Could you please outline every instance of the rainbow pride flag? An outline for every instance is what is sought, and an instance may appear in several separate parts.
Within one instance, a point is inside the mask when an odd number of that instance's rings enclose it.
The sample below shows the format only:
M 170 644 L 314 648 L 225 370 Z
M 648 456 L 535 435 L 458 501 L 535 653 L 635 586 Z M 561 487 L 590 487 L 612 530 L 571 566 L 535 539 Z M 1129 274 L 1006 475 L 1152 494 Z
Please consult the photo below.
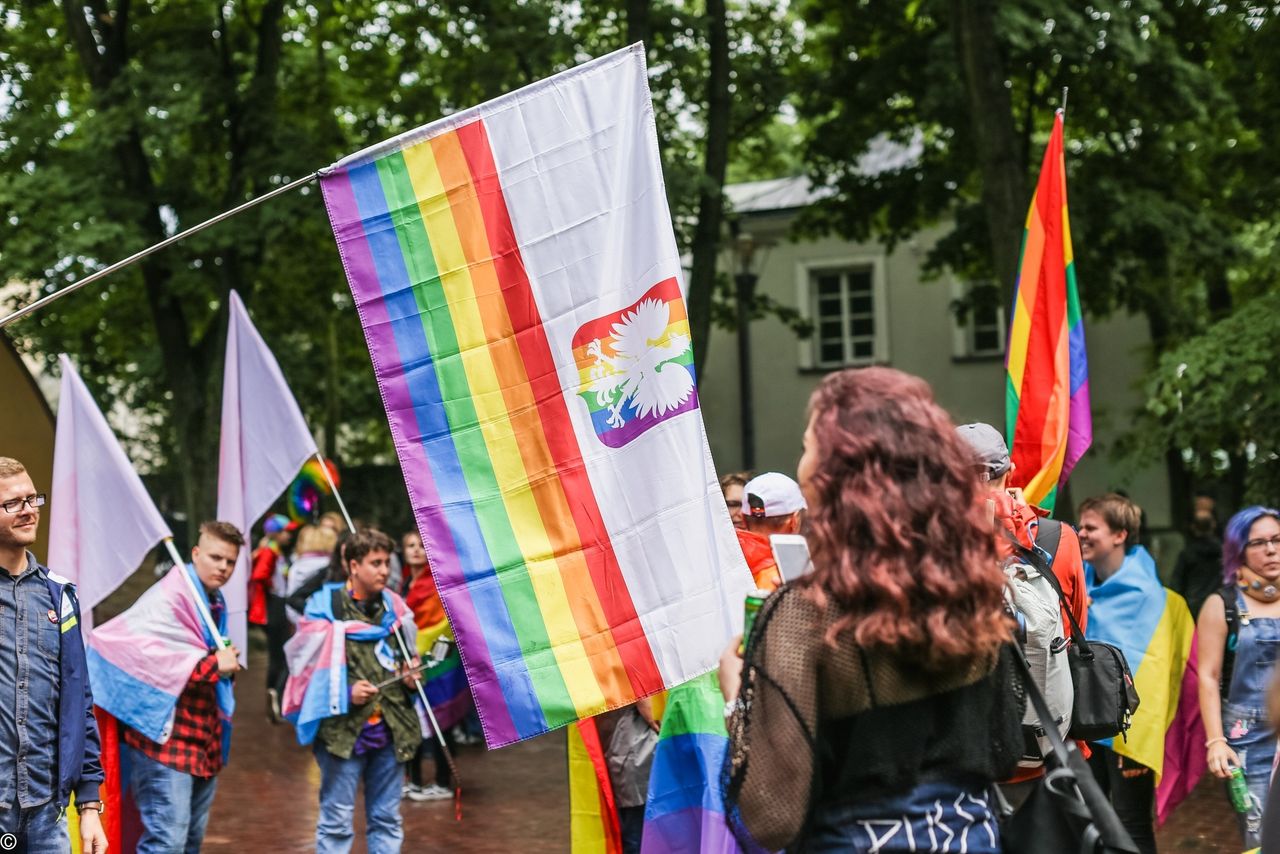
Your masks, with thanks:
M 680 264 L 662 179 L 642 47 L 636 45 L 353 155 L 321 173 L 322 191 L 368 345 L 415 516 L 490 747 L 504 745 L 622 705 L 707 671 L 740 622 L 742 597 L 751 584 L 719 492 L 692 383 Z
M 604 748 L 599 736 L 596 719 L 590 718 L 566 728 L 570 803 L 571 854 L 622 854 L 619 820 Z
M 1011 437 L 1011 457 L 1016 467 L 1010 484 L 1023 487 L 1029 503 L 1053 510 L 1059 487 L 1066 482 L 1074 466 L 1091 444 L 1092 434 L 1087 359 L 1068 217 L 1063 134 L 1063 113 L 1059 109 L 1043 160 L 1039 181 L 1028 214 L 1008 340 L 1007 361 L 1006 414 L 1007 437 Z
M 1198 716 L 1195 679 L 1185 679 L 1193 648 L 1195 626 L 1183 597 L 1162 586 L 1153 558 L 1142 545 L 1130 548 L 1120 569 L 1100 583 L 1091 564 L 1084 564 L 1090 602 L 1086 638 L 1115 645 L 1123 651 L 1131 671 L 1140 702 L 1126 737 L 1099 742 L 1155 771 L 1158 784 L 1167 791 L 1190 790 L 1169 777 L 1194 774 L 1197 779 L 1204 767 L 1181 758 L 1188 743 L 1197 741 L 1194 735 L 1188 737 L 1187 715 Z M 1166 762 L 1167 746 L 1180 753 L 1177 762 Z M 1191 745 L 1203 755 L 1203 728 L 1197 742 Z
M 712 672 L 669 691 L 650 779 L 641 854 L 664 854 L 710 852 L 714 854 L 736 854 L 743 851 L 726 820 L 721 781 L 721 771 L 728 748 L 728 736 L 723 717 L 724 702 L 718 684 L 717 673 Z M 763 849 L 746 849 L 755 852 Z

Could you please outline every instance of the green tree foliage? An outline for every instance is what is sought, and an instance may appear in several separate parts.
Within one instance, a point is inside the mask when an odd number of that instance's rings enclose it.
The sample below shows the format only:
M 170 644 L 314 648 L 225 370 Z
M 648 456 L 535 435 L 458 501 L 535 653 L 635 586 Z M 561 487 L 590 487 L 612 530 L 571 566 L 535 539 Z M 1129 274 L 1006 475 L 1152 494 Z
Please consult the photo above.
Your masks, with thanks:
M 1156 356 L 1203 331 L 1210 320 L 1231 313 L 1237 292 L 1257 292 L 1261 285 L 1244 268 L 1245 242 L 1259 223 L 1275 221 L 1264 200 L 1275 192 L 1274 153 L 1263 145 L 1275 123 L 1276 10 L 1256 4 L 1103 0 L 1084 5 L 1053 0 L 916 2 L 806 0 L 797 6 L 808 30 L 807 50 L 793 72 L 798 109 L 811 129 L 806 156 L 812 178 L 836 192 L 808 218 L 807 228 L 863 239 L 875 234 L 893 243 L 934 222 L 951 221 L 955 229 L 932 250 L 927 265 L 978 280 L 995 277 L 1008 299 L 1014 283 L 1021 225 L 1061 87 L 1070 86 L 1066 125 L 1071 220 L 1082 299 L 1091 316 L 1127 309 L 1147 317 Z M 880 171 L 866 170 L 864 156 L 887 141 L 913 154 Z M 1165 448 L 1178 507 L 1186 488 L 1181 450 Z
M 5 38 L 0 44 L 0 260 L 11 306 L 59 289 L 116 260 L 374 142 L 528 83 L 646 36 L 669 194 L 681 242 L 689 246 L 707 196 L 719 200 L 719 183 L 703 193 L 705 154 L 726 146 L 730 156 L 773 116 L 785 92 L 782 72 L 795 39 L 786 12 L 759 0 L 739 0 L 720 7 L 732 64 L 723 87 L 731 110 L 708 140 L 709 5 L 633 0 L 585 4 L 552 0 L 443 0 L 431 3 L 258 0 L 212 4 L 181 0 L 159 3 L 101 0 L 35 4 L 0 1 Z M 277 199 L 167 249 L 7 330 L 51 366 L 58 351 L 71 353 L 101 400 L 122 402 L 145 424 L 134 450 L 158 469 L 180 473 L 186 510 L 197 519 L 213 508 L 227 292 L 237 288 L 274 351 L 311 424 L 325 426 L 327 445 L 348 463 L 389 459 L 390 444 L 369 361 L 315 185 Z M 694 252 L 702 264 L 718 249 L 713 239 Z

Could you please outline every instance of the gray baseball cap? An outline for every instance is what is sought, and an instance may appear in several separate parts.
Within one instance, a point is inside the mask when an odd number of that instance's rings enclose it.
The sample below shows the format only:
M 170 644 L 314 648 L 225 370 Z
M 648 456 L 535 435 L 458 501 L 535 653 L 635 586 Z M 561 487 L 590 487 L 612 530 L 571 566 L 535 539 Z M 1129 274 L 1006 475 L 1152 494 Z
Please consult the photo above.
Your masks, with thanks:
M 999 478 L 1010 470 L 1011 462 L 1008 447 L 1002 435 L 991 425 L 979 422 L 962 425 L 956 428 L 957 433 L 968 445 L 973 453 L 975 466 L 981 470 L 981 480 L 987 481 Z

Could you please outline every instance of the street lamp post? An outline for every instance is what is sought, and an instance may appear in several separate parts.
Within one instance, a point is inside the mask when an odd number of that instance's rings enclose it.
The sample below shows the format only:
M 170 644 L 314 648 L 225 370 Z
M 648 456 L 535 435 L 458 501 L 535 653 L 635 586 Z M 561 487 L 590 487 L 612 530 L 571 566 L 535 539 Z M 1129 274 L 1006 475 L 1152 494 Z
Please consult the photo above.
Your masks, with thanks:
M 739 270 L 734 274 L 738 343 L 740 422 L 742 452 L 742 468 L 750 472 L 755 466 L 755 437 L 750 335 L 750 326 L 755 293 L 758 277 L 753 266 L 755 244 L 750 234 L 742 233 L 736 236 L 736 253 Z

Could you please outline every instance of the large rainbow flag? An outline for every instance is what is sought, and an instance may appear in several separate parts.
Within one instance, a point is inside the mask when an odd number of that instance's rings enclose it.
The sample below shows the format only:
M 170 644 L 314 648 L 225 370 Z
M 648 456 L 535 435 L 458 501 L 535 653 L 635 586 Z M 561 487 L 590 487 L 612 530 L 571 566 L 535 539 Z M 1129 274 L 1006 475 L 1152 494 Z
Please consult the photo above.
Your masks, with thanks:
M 1016 468 L 1011 477 L 1012 485 L 1023 487 L 1028 501 L 1052 511 L 1058 491 L 1092 441 L 1087 358 L 1068 217 L 1063 136 L 1063 113 L 1059 109 L 1043 161 L 1037 188 L 1029 209 L 1009 333 L 1007 356 L 1006 425 L 1012 447 L 1011 456 Z
M 735 837 L 726 819 L 721 780 L 722 767 L 728 750 L 728 735 L 724 721 L 724 704 L 718 683 L 718 674 L 713 672 L 670 690 L 650 778 L 641 851 L 645 854 L 737 854 L 744 851 L 756 854 L 764 850 L 754 847 L 744 849 Z
M 362 324 L 417 521 L 490 746 L 503 745 L 633 701 L 708 670 L 739 623 L 742 597 L 751 584 L 717 487 L 688 360 L 690 344 L 683 294 L 681 266 L 663 186 L 642 47 L 636 45 L 360 152 L 323 171 L 320 184 Z
M 1086 638 L 1118 646 L 1126 656 L 1140 701 L 1127 736 L 1099 742 L 1153 770 L 1158 781 L 1160 820 L 1192 789 L 1204 770 L 1203 728 L 1199 720 L 1194 652 L 1195 626 L 1184 598 L 1162 586 L 1153 558 L 1142 545 L 1130 548 L 1119 570 L 1100 583 L 1092 565 L 1086 563 L 1085 572 L 1090 600 Z

